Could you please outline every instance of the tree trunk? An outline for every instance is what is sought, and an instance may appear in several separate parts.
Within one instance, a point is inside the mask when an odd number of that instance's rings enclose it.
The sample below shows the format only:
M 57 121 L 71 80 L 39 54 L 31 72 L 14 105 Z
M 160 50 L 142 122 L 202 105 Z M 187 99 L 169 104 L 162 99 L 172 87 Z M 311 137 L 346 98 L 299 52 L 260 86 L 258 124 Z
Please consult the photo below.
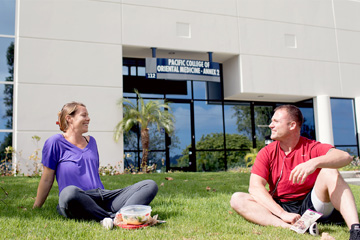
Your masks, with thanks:
M 142 158 L 141 167 L 143 172 L 146 172 L 148 158 L 149 140 L 149 129 L 147 128 L 143 129 L 141 129 L 141 134 L 142 152 Z

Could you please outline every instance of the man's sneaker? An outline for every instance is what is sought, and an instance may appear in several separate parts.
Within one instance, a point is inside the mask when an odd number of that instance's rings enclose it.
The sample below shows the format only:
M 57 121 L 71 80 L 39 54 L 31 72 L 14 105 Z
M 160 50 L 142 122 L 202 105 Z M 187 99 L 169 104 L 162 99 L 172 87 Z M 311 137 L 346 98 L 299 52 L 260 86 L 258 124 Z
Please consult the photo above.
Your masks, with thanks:
M 349 240 L 360 240 L 360 224 L 352 224 L 350 232 L 350 236 Z
M 113 221 L 111 218 L 105 218 L 99 223 L 106 229 L 111 230 L 113 227 L 114 226 Z

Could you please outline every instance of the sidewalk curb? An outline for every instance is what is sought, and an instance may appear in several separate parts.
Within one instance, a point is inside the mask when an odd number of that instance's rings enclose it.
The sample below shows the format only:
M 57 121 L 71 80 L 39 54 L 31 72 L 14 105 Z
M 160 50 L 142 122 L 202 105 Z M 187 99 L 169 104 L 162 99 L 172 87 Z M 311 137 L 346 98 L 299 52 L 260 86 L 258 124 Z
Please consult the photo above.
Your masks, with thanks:
M 348 184 L 357 185 L 359 185 L 360 187 L 360 171 L 341 171 L 340 173 L 344 179 Z

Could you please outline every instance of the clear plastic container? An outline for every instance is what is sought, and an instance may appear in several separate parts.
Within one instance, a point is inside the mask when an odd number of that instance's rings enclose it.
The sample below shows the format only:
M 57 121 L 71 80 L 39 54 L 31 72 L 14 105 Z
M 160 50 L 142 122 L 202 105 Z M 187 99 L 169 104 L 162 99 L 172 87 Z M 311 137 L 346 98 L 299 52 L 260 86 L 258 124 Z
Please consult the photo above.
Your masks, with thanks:
M 120 209 L 120 214 L 122 215 L 122 219 L 124 223 L 134 225 L 140 225 L 145 223 L 149 219 L 151 211 L 152 211 L 150 206 L 142 205 L 130 205 Z

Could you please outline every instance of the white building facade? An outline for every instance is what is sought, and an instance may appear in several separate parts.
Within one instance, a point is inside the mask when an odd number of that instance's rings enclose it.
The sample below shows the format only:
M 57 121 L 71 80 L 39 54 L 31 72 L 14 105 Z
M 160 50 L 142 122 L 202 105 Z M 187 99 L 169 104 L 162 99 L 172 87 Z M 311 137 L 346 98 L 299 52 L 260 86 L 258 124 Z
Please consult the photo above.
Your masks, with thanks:
M 115 103 L 125 95 L 124 76 L 132 76 L 132 65 L 127 66 L 124 62 L 134 60 L 142 61 L 153 56 L 151 48 L 156 48 L 156 58 L 190 59 L 207 61 L 211 51 L 213 61 L 221 64 L 221 98 L 218 105 L 219 117 L 223 124 L 227 122 L 226 109 L 229 104 L 249 104 L 252 115 L 257 106 L 275 106 L 286 103 L 308 103 L 312 112 L 315 136 L 317 140 L 335 145 L 344 149 L 350 149 L 354 155 L 359 155 L 360 80 L 360 1 L 350 0 L 184 0 L 180 1 L 134 0 L 0 0 L 0 9 L 13 10 L 13 22 L 7 17 L 0 17 L 0 41 L 5 41 L 1 55 L 8 49 L 10 42 L 14 43 L 14 75 L 8 74 L 8 65 L 2 62 L 0 87 L 13 86 L 12 124 L 0 126 L 1 142 L 8 134 L 12 134 L 12 144 L 17 151 L 22 151 L 22 157 L 16 157 L 18 162 L 24 161 L 35 150 L 31 137 L 35 135 L 41 137 L 40 148 L 48 137 L 60 132 L 56 124 L 58 112 L 65 103 L 78 100 L 87 106 L 91 118 L 89 134 L 95 137 L 97 141 L 102 165 L 124 165 L 124 153 L 134 156 L 134 163 L 141 145 L 134 149 L 127 149 L 126 143 L 112 141 L 114 126 L 121 120 L 122 111 Z M 174 103 L 189 104 L 189 124 L 193 126 L 190 135 L 188 154 L 193 150 L 200 154 L 201 150 L 197 143 L 204 134 L 196 136 L 197 107 L 195 95 L 182 102 L 183 97 L 173 99 Z M 165 143 L 164 150 L 158 149 L 167 171 L 172 163 Z M 343 117 L 337 105 L 343 100 L 350 105 Z M 256 118 L 252 117 L 253 131 L 248 134 L 251 141 L 257 135 Z M 224 146 L 204 151 L 220 152 L 230 147 L 224 139 Z M 219 130 L 225 137 L 231 120 Z M 199 165 L 204 155 L 196 155 L 193 163 Z M 7 107 L 4 94 L 0 100 L 0 109 Z M 220 170 L 229 168 L 226 158 L 230 156 L 225 150 L 225 167 L 219 167 Z M 204 165 L 190 170 L 211 170 Z M 195 91 L 196 81 L 187 84 Z M 134 69 L 143 70 L 143 64 L 135 65 Z M 163 96 L 154 98 L 168 99 L 165 91 Z M 176 155 L 184 154 L 184 146 Z M 242 147 L 236 147 L 230 151 L 240 151 Z M 14 77 L 11 82 L 5 79 L 10 76 Z M 7 31 L 10 25 L 14 32 Z M 127 84 L 131 84 L 131 77 Z

